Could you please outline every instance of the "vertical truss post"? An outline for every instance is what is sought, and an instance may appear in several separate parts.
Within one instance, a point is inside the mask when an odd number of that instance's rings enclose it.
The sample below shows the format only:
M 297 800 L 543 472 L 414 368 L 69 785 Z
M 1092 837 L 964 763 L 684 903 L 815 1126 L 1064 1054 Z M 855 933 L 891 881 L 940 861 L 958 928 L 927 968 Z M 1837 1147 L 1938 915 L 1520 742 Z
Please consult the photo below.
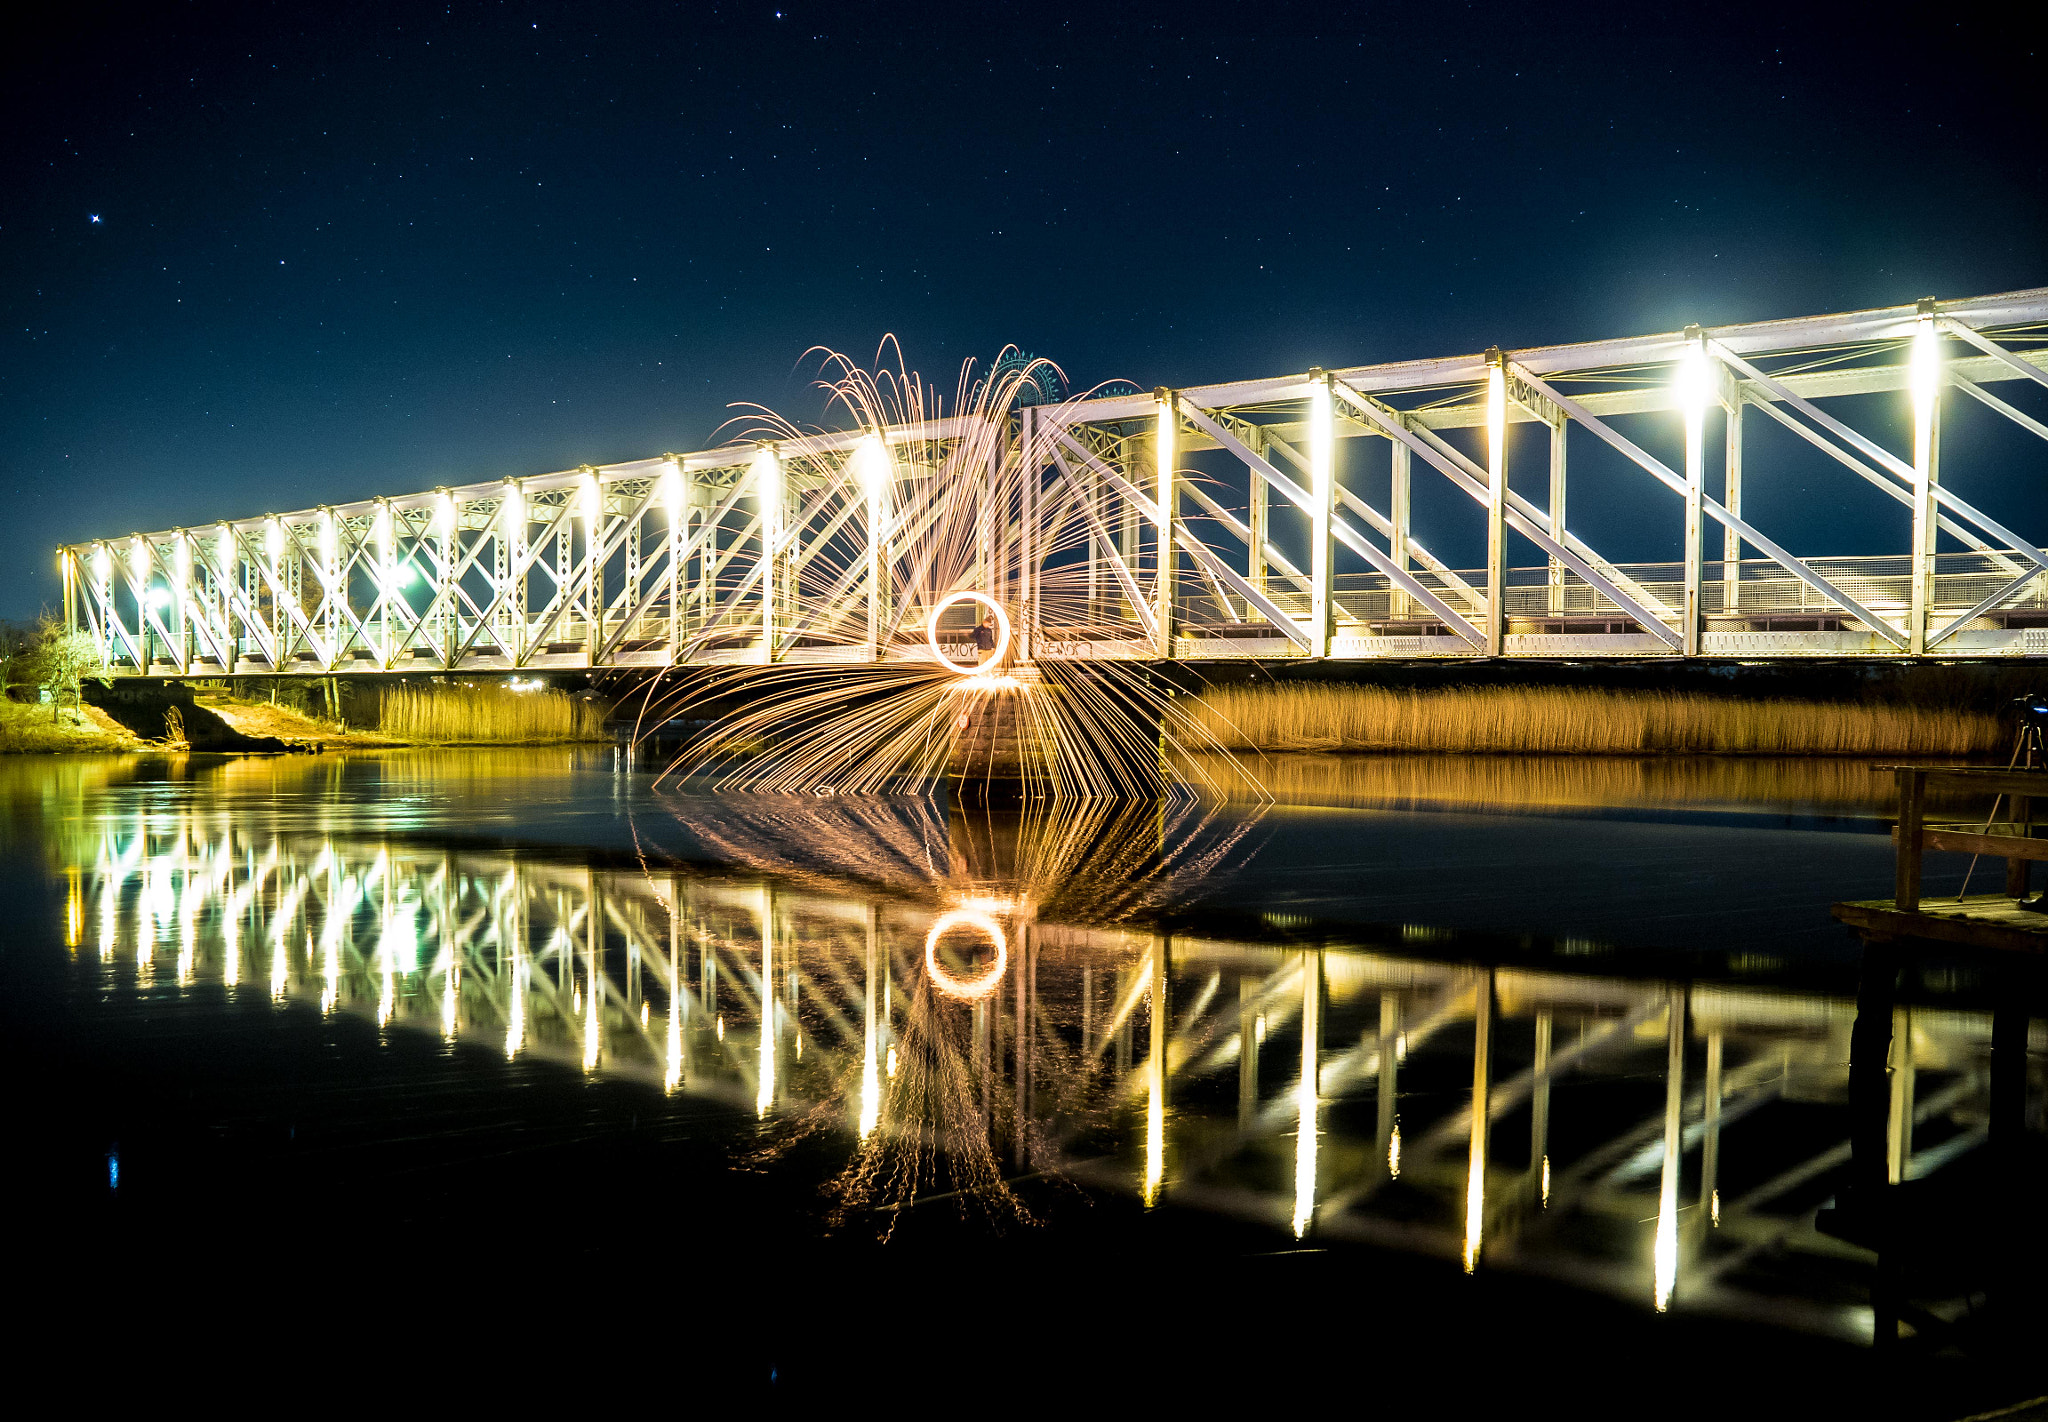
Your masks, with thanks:
M 1318 659 L 1328 657 L 1335 606 L 1333 591 L 1333 529 L 1335 494 L 1334 451 L 1334 404 L 1327 375 L 1319 368 L 1309 372 L 1312 381 L 1309 438 L 1312 513 L 1310 640 L 1309 655 Z
M 1086 571 L 1086 621 L 1093 622 L 1101 616 L 1103 559 L 1104 551 L 1100 539 L 1091 532 L 1086 541 L 1087 558 Z M 1102 527 L 1106 508 L 1100 479 L 1090 470 L 1084 469 L 1081 474 L 1087 481 L 1084 497 L 1090 529 Z
M 76 558 L 70 550 L 59 547 L 58 556 L 63 585 L 63 602 L 64 624 L 67 631 L 76 631 L 78 627 L 75 581 L 76 577 Z
M 683 521 L 687 518 L 684 484 L 680 458 L 671 454 L 661 478 L 662 499 L 665 515 L 667 567 L 668 645 L 666 661 L 672 665 L 677 659 L 682 635 L 682 601 L 684 590 L 681 565 L 687 534 Z M 680 980 L 672 975 L 672 991 L 680 992 Z
M 1177 438 L 1179 421 L 1175 403 L 1178 396 L 1162 386 L 1155 390 L 1155 432 L 1154 436 L 1156 572 L 1155 582 L 1156 656 L 1163 661 L 1173 658 L 1176 551 L 1173 536 L 1173 525 L 1177 510 Z
M 1507 480 L 1505 470 L 1506 419 L 1505 358 L 1497 347 L 1487 352 L 1486 414 L 1488 438 L 1488 495 L 1485 653 L 1497 657 L 1503 655 L 1506 620 L 1506 567 L 1505 512 Z
M 1564 543 L 1567 512 L 1567 437 L 1569 422 L 1560 412 L 1548 425 L 1549 443 L 1548 531 L 1552 539 L 1559 544 Z M 1554 553 L 1548 560 L 1548 611 L 1561 615 L 1566 609 L 1565 564 Z
M 1039 531 L 1037 526 L 1042 467 L 1038 433 L 1038 406 L 1022 406 L 1019 411 L 1020 488 L 1019 505 L 1019 613 L 1017 632 L 1018 661 L 1029 664 L 1033 659 L 1036 628 L 1039 616 Z
M 1389 553 L 1396 570 L 1402 573 L 1410 572 L 1411 492 L 1411 451 L 1407 445 L 1398 441 L 1391 441 L 1391 479 L 1389 518 L 1391 527 Z M 1411 599 L 1408 592 L 1390 579 L 1389 618 L 1404 618 L 1411 613 Z
M 338 598 L 346 594 L 340 583 L 339 530 L 337 516 L 331 507 L 324 506 L 319 510 L 317 555 L 320 561 L 322 592 L 322 629 L 327 653 L 325 669 L 331 673 L 340 667 L 341 619 Z
M 1915 656 L 1927 651 L 1927 631 L 1933 596 L 1933 558 L 1937 528 L 1934 490 L 1938 480 L 1938 435 L 1940 390 L 1945 378 L 1939 335 L 1934 326 L 1934 301 L 1921 301 L 1917 328 L 1912 341 L 1910 380 L 1913 404 L 1914 452 L 1913 464 L 1911 579 L 1907 652 Z
M 223 674 L 231 675 L 240 658 L 240 641 L 236 632 L 234 604 L 234 591 L 240 575 L 240 560 L 231 526 L 224 521 L 216 526 L 215 591 L 223 637 Z
M 759 447 L 750 465 L 760 523 L 759 552 L 762 564 L 759 570 L 761 621 L 759 660 L 764 664 L 774 662 L 777 630 L 777 607 L 780 579 L 778 573 L 785 489 L 782 464 L 773 446 L 763 442 Z
M 173 534 L 172 573 L 173 639 L 172 659 L 181 674 L 189 673 L 191 652 L 191 549 L 189 531 L 180 527 Z
M 1680 381 L 1684 432 L 1684 475 L 1685 481 L 1682 606 L 1683 616 L 1681 654 L 1690 657 L 1700 653 L 1702 621 L 1704 458 L 1704 416 L 1712 393 L 1711 374 L 1698 326 L 1687 327 L 1686 347 L 1681 359 Z
M 526 598 L 525 577 L 518 572 L 524 561 L 527 532 L 527 518 L 522 487 L 516 479 L 507 479 L 501 524 L 494 550 L 498 587 L 510 590 L 501 606 L 502 643 L 514 665 L 523 661 L 526 624 Z
M 997 538 L 999 493 L 1005 438 L 991 438 L 988 457 L 982 472 L 982 495 L 978 502 L 976 521 L 976 569 L 980 588 L 990 597 L 1000 602 L 1002 598 L 997 565 Z
M 1724 479 L 1723 504 L 1733 515 L 1742 516 L 1743 419 L 1746 403 L 1739 386 L 1724 369 Z M 1733 526 L 1725 526 L 1723 532 L 1723 612 L 1730 614 L 1739 612 L 1741 573 L 1742 539 Z
M 1256 468 L 1247 467 L 1248 483 L 1248 580 L 1261 594 L 1268 591 L 1269 567 L 1265 547 L 1269 539 L 1270 509 L 1270 486 Z M 1256 447 L 1262 456 L 1270 457 L 1269 442 L 1262 437 Z
M 883 653 L 882 637 L 887 615 L 885 604 L 887 593 L 885 573 L 888 508 L 887 500 L 891 483 L 890 457 L 884 435 L 878 429 L 864 435 L 854 455 L 855 471 L 866 500 L 867 653 L 871 660 L 881 661 Z
M 600 545 L 604 535 L 601 488 L 595 468 L 584 465 L 578 483 L 577 510 L 584 532 L 584 549 L 581 599 L 586 621 L 586 664 L 594 665 L 602 645 L 602 605 Z M 565 521 L 559 549 L 566 562 L 573 551 L 571 525 Z M 573 615 L 573 605 L 567 610 Z
M 459 630 L 457 623 L 455 570 L 461 549 L 458 510 L 453 495 L 445 488 L 437 490 L 434 519 L 439 531 L 439 557 L 435 570 L 433 594 L 438 611 L 432 625 L 424 630 L 430 646 L 438 640 L 440 659 L 444 667 L 452 666 Z
M 373 536 L 378 598 L 378 659 L 383 669 L 389 670 L 394 662 L 395 650 L 392 644 L 390 602 L 396 594 L 396 530 L 393 511 L 387 498 L 376 499 L 373 517 Z

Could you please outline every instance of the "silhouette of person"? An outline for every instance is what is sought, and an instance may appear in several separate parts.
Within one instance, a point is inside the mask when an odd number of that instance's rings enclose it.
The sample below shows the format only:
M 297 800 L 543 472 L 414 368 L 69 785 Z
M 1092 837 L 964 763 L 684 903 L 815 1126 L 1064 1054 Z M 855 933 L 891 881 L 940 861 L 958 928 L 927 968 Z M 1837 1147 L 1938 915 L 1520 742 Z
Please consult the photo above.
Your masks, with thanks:
M 995 616 L 991 612 L 973 631 L 973 639 L 977 652 L 984 654 L 993 652 L 997 644 L 998 635 Z

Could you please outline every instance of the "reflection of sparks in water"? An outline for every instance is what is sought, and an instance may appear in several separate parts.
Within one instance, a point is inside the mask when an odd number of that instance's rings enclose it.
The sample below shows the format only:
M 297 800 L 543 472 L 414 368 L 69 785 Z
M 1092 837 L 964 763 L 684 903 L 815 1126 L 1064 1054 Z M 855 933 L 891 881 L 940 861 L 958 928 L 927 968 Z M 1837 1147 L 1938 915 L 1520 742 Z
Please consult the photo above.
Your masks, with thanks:
M 1019 448 L 1009 435 L 1012 408 L 1053 368 L 1043 361 L 1007 365 L 979 382 L 966 363 L 950 402 L 903 364 L 899 348 L 895 368 L 863 369 L 843 354 L 824 353 L 824 411 L 863 431 L 894 430 L 889 445 L 872 433 L 856 450 L 764 409 L 742 436 L 763 440 L 763 453 L 729 497 L 723 536 L 776 550 L 766 570 L 707 608 L 682 650 L 685 657 L 716 641 L 749 642 L 757 657 L 706 674 L 644 707 L 647 723 L 709 716 L 710 722 L 668 769 L 678 779 L 717 788 L 826 795 L 927 792 L 952 777 L 1025 785 L 1034 796 L 1154 798 L 1188 784 L 1258 793 L 1249 772 L 1227 757 L 1196 758 L 1216 740 L 1138 661 L 1030 661 L 1034 621 L 1057 615 L 1062 640 L 1126 642 L 1148 609 L 1126 610 L 1127 591 L 1104 596 L 1101 565 L 1082 555 L 1102 536 L 1095 508 L 1061 480 L 1047 486 L 1048 450 Z M 998 618 L 997 645 L 966 674 L 958 658 L 987 609 Z M 824 665 L 781 660 L 798 645 L 839 653 Z

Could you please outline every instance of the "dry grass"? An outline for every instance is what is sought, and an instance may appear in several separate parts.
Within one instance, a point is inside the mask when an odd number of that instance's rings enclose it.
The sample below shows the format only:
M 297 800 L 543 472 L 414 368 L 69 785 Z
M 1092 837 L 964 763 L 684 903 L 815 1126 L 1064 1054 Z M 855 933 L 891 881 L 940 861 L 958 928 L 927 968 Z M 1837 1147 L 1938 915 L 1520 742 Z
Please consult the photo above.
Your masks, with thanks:
M 79 714 L 67 705 L 54 724 L 49 706 L 23 704 L 0 698 L 0 753 L 94 752 L 132 750 L 141 744 L 133 735 L 98 708 L 88 705 Z
M 453 743 L 530 743 L 602 739 L 604 711 L 600 705 L 553 691 L 515 692 L 498 687 L 428 686 L 392 688 L 383 695 L 380 730 L 384 736 L 406 741 Z
M 1192 708 L 1201 724 L 1225 748 L 1271 751 L 1406 751 L 1543 754 L 1699 754 L 1962 757 L 2002 751 L 2010 735 L 1993 715 L 1898 705 L 1736 700 L 1677 693 L 1527 688 L 1482 688 L 1416 692 L 1350 684 L 1212 688 Z

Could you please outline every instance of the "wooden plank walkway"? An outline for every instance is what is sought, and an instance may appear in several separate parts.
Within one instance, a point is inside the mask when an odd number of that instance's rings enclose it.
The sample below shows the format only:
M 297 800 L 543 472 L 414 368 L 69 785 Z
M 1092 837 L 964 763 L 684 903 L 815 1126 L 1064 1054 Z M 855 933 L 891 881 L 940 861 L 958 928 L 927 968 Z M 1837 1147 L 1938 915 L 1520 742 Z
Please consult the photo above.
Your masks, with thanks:
M 1894 899 L 1844 902 L 1832 906 L 1832 915 L 1870 941 L 1910 938 L 2010 952 L 2048 953 L 2048 913 L 2021 906 L 2025 903 L 2042 904 L 2044 899 L 2029 898 L 2031 865 L 2048 860 L 2048 839 L 2034 837 L 2031 808 L 2034 800 L 2048 801 L 2048 770 L 1894 766 L 1899 788 L 1899 819 L 1893 833 L 1896 847 Z M 1921 894 L 1922 860 L 1927 851 L 1975 855 L 2004 862 L 2004 892 L 1927 900 Z M 1995 796 L 1984 820 L 1957 824 L 1928 824 L 1923 813 L 1929 788 Z M 1995 817 L 2003 805 L 2005 819 Z

